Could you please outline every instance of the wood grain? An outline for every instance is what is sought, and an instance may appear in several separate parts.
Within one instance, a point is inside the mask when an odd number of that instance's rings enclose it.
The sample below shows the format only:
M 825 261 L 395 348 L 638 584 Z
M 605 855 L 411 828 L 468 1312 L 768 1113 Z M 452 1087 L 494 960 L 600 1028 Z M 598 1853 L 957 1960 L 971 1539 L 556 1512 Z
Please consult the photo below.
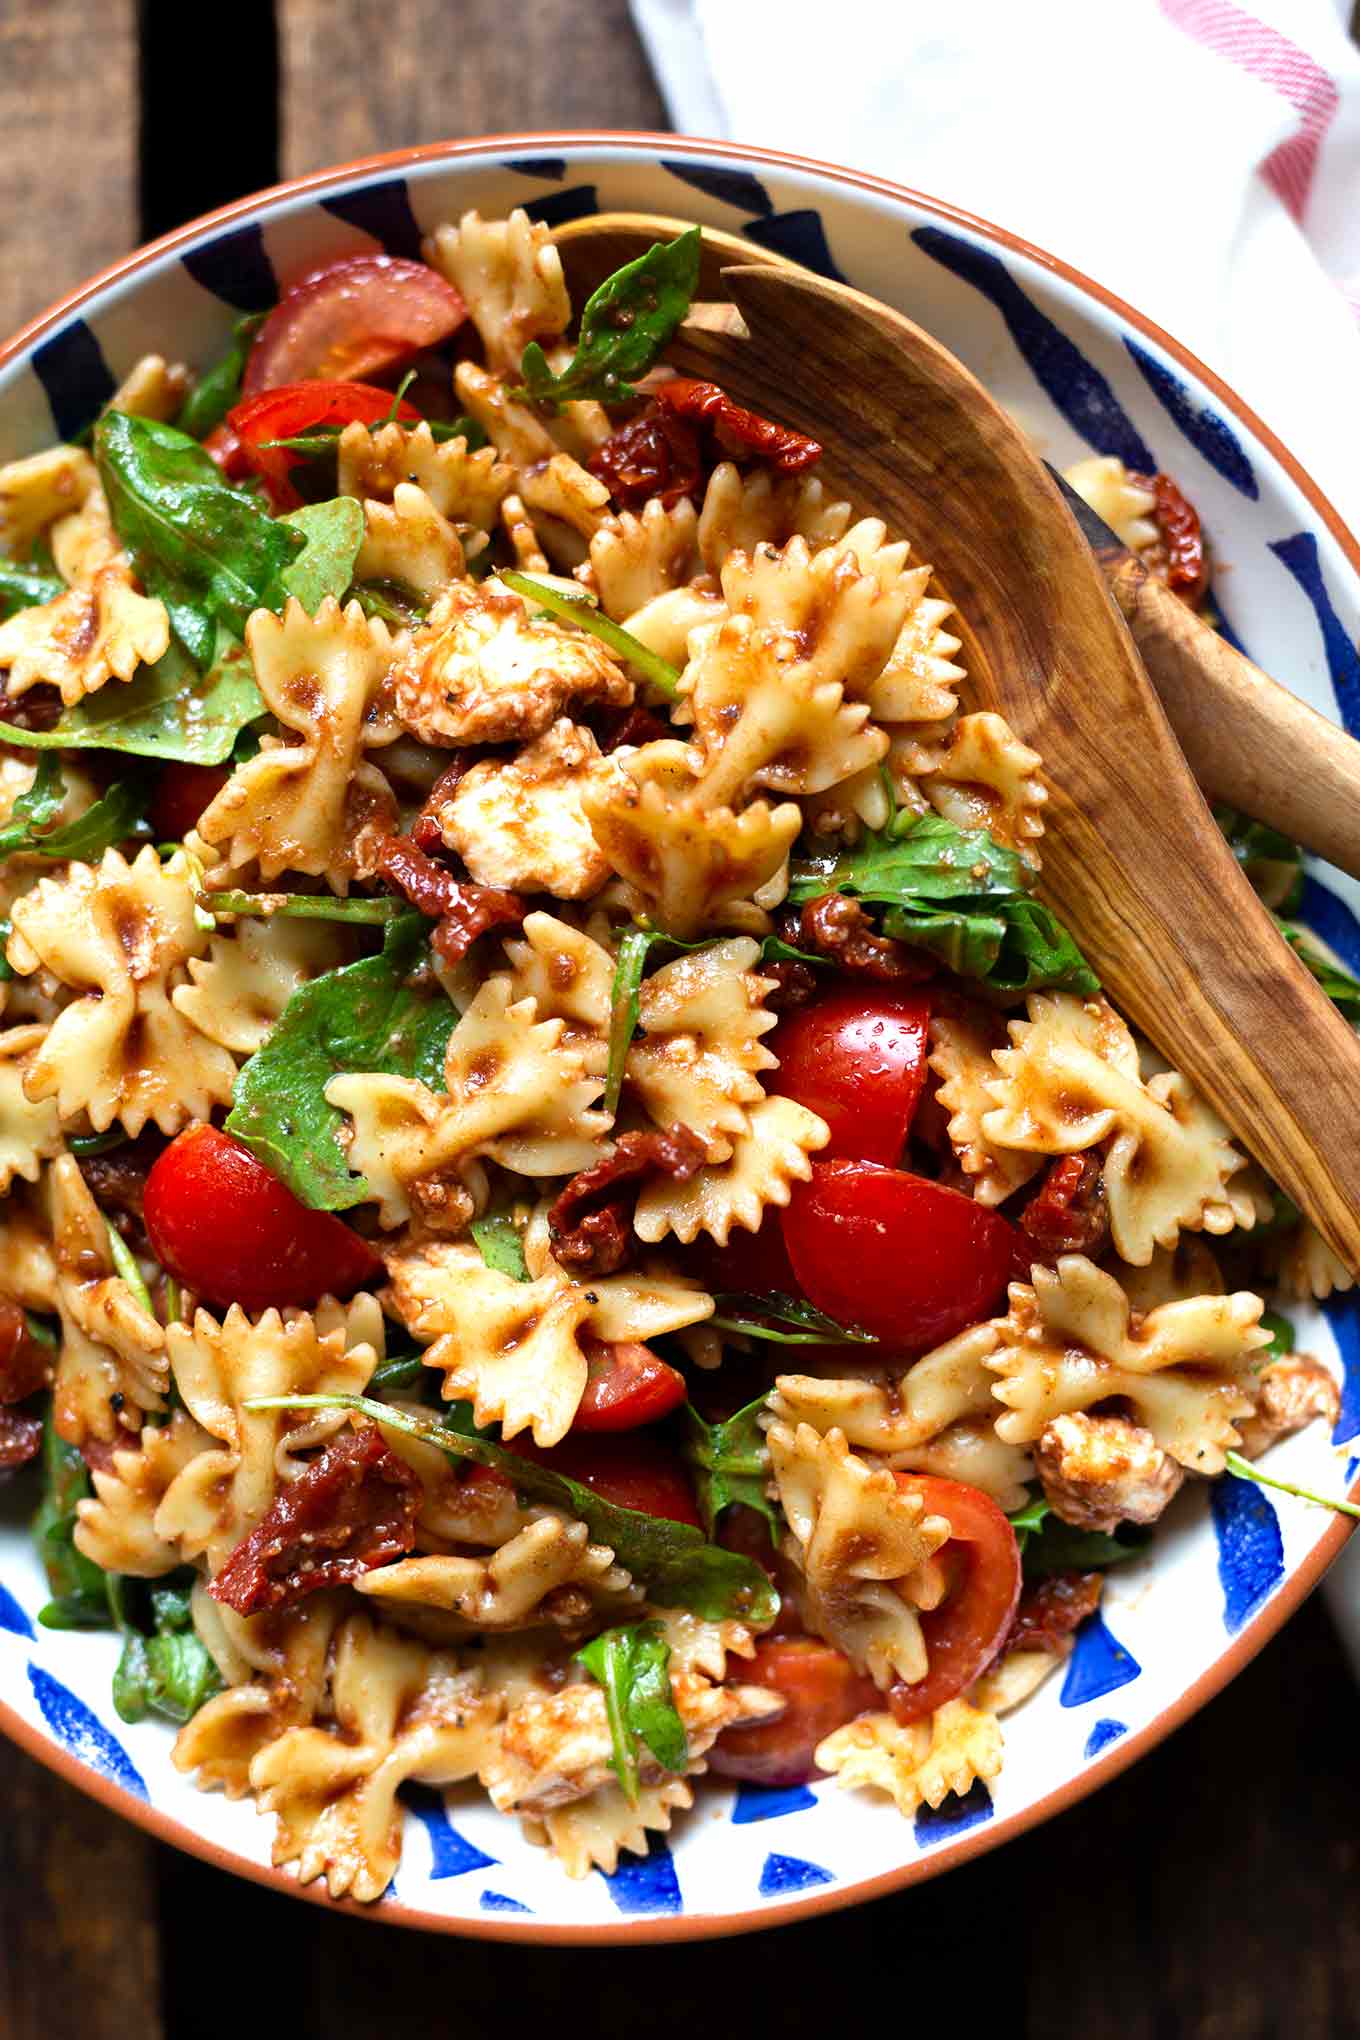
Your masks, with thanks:
M 138 240 L 136 202 L 136 67 L 133 0 L 0 0 L 0 205 L 3 209 L 4 259 L 0 266 L 0 333 L 9 334 L 91 273 L 125 253 Z
M 282 93 L 282 175 L 298 174 L 364 154 L 416 143 L 516 130 L 602 126 L 658 128 L 668 123 L 628 15 L 627 0 L 593 0 L 569 8 L 534 0 L 386 0 L 380 8 L 364 0 L 278 0 Z

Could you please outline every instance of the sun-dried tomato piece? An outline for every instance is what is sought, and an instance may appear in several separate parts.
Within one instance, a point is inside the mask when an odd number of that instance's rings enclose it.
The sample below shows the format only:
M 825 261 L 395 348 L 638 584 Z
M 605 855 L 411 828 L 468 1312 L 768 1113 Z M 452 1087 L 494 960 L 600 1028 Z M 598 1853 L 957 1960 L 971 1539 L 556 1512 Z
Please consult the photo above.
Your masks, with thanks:
M 710 429 L 725 452 L 737 459 L 757 458 L 785 475 L 800 472 L 820 460 L 823 450 L 820 443 L 795 430 L 783 426 L 737 404 L 715 383 L 678 377 L 659 385 L 654 400 L 661 410 Z
M 1067 1253 L 1079 1253 L 1095 1259 L 1104 1251 L 1109 1239 L 1109 1214 L 1099 1159 L 1091 1154 L 1074 1154 L 1054 1159 L 1040 1188 L 1021 1214 L 1019 1223 L 1043 1260 L 1052 1261 Z
M 1104 1575 L 1099 1572 L 1059 1572 L 1025 1587 L 1002 1651 L 1041 1651 L 1064 1657 L 1071 1653 L 1074 1631 L 1099 1607 L 1104 1587 Z
M 1130 482 L 1154 495 L 1153 517 L 1158 529 L 1158 543 L 1144 555 L 1145 562 L 1190 608 L 1198 607 L 1207 592 L 1209 576 L 1208 557 L 1199 516 L 1173 479 L 1166 473 L 1129 475 Z
M 44 1348 L 31 1334 L 24 1311 L 18 1304 L 8 1299 L 0 1299 L 0 1404 L 8 1405 L 22 1401 L 45 1385 L 49 1377 L 49 1360 Z
M 35 732 L 49 732 L 60 718 L 63 706 L 59 690 L 54 686 L 40 682 L 16 699 L 0 688 L 0 721 Z
M 609 753 L 625 746 L 640 746 L 671 737 L 673 732 L 669 725 L 647 709 L 634 706 L 623 710 L 602 708 L 592 720 L 600 750 Z
M 689 1180 L 706 1161 L 707 1149 L 700 1136 L 679 1123 L 665 1132 L 627 1132 L 618 1139 L 613 1154 L 570 1178 L 547 1214 L 552 1256 L 579 1280 L 609 1275 L 622 1266 L 631 1245 L 631 1213 L 642 1178 L 660 1173 L 679 1183 Z
M 386 839 L 377 857 L 377 873 L 422 913 L 439 922 L 431 939 L 435 951 L 449 963 L 458 962 L 480 935 L 497 926 L 520 926 L 527 911 L 526 903 L 515 893 L 460 880 L 406 838 L 393 836 Z
M 811 1002 L 817 994 L 817 976 L 810 966 L 797 960 L 761 962 L 758 974 L 772 986 L 763 999 L 767 1010 L 782 1014 L 793 1011 Z
M 151 1129 L 108 1153 L 80 1158 L 78 1166 L 94 1198 L 105 1212 L 120 1213 L 141 1223 L 146 1179 L 152 1167 L 167 1144 L 164 1136 Z
M 294 1481 L 281 1487 L 259 1525 L 234 1549 L 208 1587 L 214 1598 L 242 1614 L 293 1605 L 310 1593 L 350 1581 L 412 1549 L 421 1483 L 411 1469 L 389 1449 L 378 1426 L 368 1423 L 340 1434 Z
M 694 430 L 672 409 L 653 403 L 647 410 L 619 429 L 592 454 L 587 464 L 591 473 L 606 484 L 617 502 L 634 510 L 655 495 L 669 508 L 685 496 L 697 497 L 703 477 L 700 443 Z
M 422 852 L 434 853 L 444 846 L 439 812 L 475 761 L 476 753 L 469 748 L 453 752 L 449 763 L 435 781 L 409 831 L 412 843 Z
M 807 902 L 786 933 L 791 945 L 826 958 L 844 975 L 866 979 L 872 982 L 919 983 L 936 976 L 937 966 L 932 957 L 902 942 L 879 934 L 861 903 L 843 894 L 829 893 Z
M 0 1412 L 0 1470 L 9 1470 L 25 1464 L 37 1456 L 41 1446 L 43 1428 L 41 1419 L 10 1408 L 2 1408 Z

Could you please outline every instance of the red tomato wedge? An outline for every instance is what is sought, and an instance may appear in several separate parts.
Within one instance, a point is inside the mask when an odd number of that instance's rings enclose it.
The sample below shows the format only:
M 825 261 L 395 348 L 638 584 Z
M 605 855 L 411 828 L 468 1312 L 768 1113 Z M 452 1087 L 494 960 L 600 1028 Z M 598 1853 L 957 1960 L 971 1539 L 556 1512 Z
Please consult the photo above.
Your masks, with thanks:
M 535 1446 L 526 1434 L 505 1442 L 507 1448 L 586 1486 L 616 1505 L 651 1515 L 702 1527 L 688 1478 L 679 1458 L 653 1438 L 635 1435 L 582 1438 L 570 1437 L 550 1449 Z
M 816 1748 L 825 1737 L 860 1713 L 881 1708 L 882 1698 L 872 1681 L 858 1673 L 841 1652 L 817 1638 L 796 1636 L 762 1638 L 749 1662 L 734 1663 L 734 1674 L 742 1683 L 767 1687 L 786 1702 L 783 1714 L 753 1727 L 726 1731 L 707 1755 L 710 1768 L 719 1775 L 770 1785 L 794 1785 L 820 1775 L 813 1759 Z
M 896 1719 L 903 1724 L 921 1719 L 962 1692 L 993 1662 L 1010 1630 L 1020 1596 L 1022 1580 L 1021 1558 L 1014 1530 L 995 1500 L 976 1488 L 940 1477 L 899 1472 L 895 1477 L 902 1492 L 921 1494 L 926 1512 L 948 1518 L 952 1536 L 938 1555 L 954 1576 L 948 1594 L 940 1606 L 919 1617 L 929 1660 L 925 1678 L 914 1684 L 894 1682 L 888 1700 Z
M 683 1375 L 640 1342 L 608 1342 L 584 1336 L 581 1343 L 588 1360 L 588 1382 L 572 1423 L 572 1432 L 601 1433 L 629 1431 L 661 1419 L 685 1401 L 687 1389 Z
M 335 1215 L 306 1208 L 243 1144 L 208 1124 L 199 1124 L 179 1135 L 160 1155 L 147 1176 L 144 1204 L 145 1221 L 152 1252 L 167 1272 L 204 1299 L 219 1306 L 237 1302 L 247 1311 L 312 1303 L 328 1293 L 344 1298 L 365 1284 L 383 1281 L 383 1266 L 365 1242 Z
M 929 1000 L 926 995 L 866 987 L 836 989 L 782 1020 L 768 1043 L 780 1062 L 767 1087 L 802 1104 L 825 1120 L 832 1137 L 823 1157 L 843 1156 L 894 1165 L 902 1154 L 927 1074 Z
M 161 842 L 179 842 L 193 828 L 204 811 L 228 780 L 230 773 L 228 767 L 198 765 L 186 762 L 172 762 L 162 768 L 151 800 L 150 819 L 156 839 Z
M 243 480 L 252 470 L 241 440 L 225 419 L 202 442 L 203 450 L 219 467 L 229 480 Z
M 360 381 L 303 382 L 266 390 L 263 394 L 245 398 L 230 411 L 222 429 L 235 436 L 244 465 L 262 477 L 275 510 L 295 508 L 303 501 L 288 478 L 289 471 L 303 456 L 270 443 L 308 433 L 322 426 L 343 426 L 352 422 L 375 424 L 391 416 L 405 422 L 418 422 L 421 414 L 404 399 L 394 407 L 393 393 Z
M 897 1348 L 925 1349 L 986 1316 L 1001 1299 L 1013 1272 L 1017 1233 L 1003 1217 L 958 1192 L 910 1173 L 866 1161 L 814 1161 L 810 1181 L 796 1185 L 781 1221 L 800 1290 L 813 1304 L 842 1323 L 859 1325 Z
M 243 377 L 243 394 L 248 397 L 282 385 L 312 379 L 331 381 L 361 379 L 384 371 L 450 336 L 466 320 L 467 308 L 459 292 L 427 264 L 370 252 L 343 258 L 319 268 L 290 287 L 259 330 L 249 353 Z

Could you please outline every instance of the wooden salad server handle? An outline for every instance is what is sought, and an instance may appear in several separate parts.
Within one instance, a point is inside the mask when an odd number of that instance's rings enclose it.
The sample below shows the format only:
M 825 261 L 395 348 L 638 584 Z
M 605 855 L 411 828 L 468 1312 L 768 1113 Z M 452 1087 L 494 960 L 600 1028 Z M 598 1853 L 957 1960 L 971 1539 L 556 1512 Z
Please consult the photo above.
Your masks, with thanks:
M 1343 871 L 1360 879 L 1360 744 L 1257 667 L 1197 617 L 1150 572 L 1065 482 L 1054 475 L 1117 600 L 1193 774 L 1209 796 L 1269 824 Z M 687 222 L 669 217 L 610 212 L 567 223 L 554 234 L 577 302 L 607 276 L 657 241 L 685 232 Z M 735 263 L 808 275 L 800 266 L 725 231 L 703 228 L 699 297 L 690 325 L 739 334 L 744 328 L 733 306 L 721 304 L 723 270 Z
M 1188 768 L 1120 613 L 1061 494 L 1015 423 L 947 350 L 899 314 L 848 287 L 770 265 L 726 269 L 722 279 L 747 333 L 681 329 L 667 354 L 685 373 L 717 375 L 738 400 L 821 440 L 839 486 L 912 540 L 954 602 L 973 698 L 1000 712 L 1043 757 L 1050 786 L 1040 892 L 1072 927 L 1114 1002 L 1198 1088 L 1354 1272 L 1360 1270 L 1360 1042 L 1282 939 L 1229 850 Z

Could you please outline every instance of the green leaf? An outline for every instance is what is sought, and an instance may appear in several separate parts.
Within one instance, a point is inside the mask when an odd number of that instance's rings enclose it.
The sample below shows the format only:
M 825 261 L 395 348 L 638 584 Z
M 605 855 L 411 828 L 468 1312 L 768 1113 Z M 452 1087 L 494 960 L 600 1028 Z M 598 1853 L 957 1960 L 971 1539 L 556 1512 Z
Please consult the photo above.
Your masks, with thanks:
M 1302 889 L 1303 863 L 1301 848 L 1282 833 L 1227 806 L 1214 806 L 1213 816 L 1246 876 L 1267 907 L 1278 913 L 1289 913 L 1296 907 Z
M 1041 1577 L 1059 1572 L 1098 1570 L 1139 1557 L 1149 1541 L 1149 1532 L 1125 1525 L 1117 1535 L 1077 1529 L 1046 1510 L 1029 1529 L 1022 1547 L 1024 1571 L 1027 1577 Z
M 342 924 L 387 926 L 397 920 L 409 917 L 411 910 L 402 902 L 392 898 L 356 895 L 340 898 L 326 894 L 251 894 L 229 890 L 202 894 L 202 904 L 213 916 L 242 915 L 271 919 L 276 917 L 320 920 Z
M 151 1297 L 136 1257 L 111 1220 L 105 1215 L 110 1250 L 117 1275 L 121 1278 L 148 1316 L 154 1316 Z
M 515 570 L 501 568 L 498 578 L 515 592 L 559 619 L 575 625 L 598 639 L 612 651 L 636 668 L 668 699 L 678 699 L 679 671 L 594 607 L 589 601 L 568 596 Z
M 285 450 L 305 458 L 322 458 L 335 455 L 342 428 L 338 425 L 320 425 L 306 433 L 262 442 L 263 450 L 276 449 Z M 444 443 L 456 438 L 464 438 L 469 452 L 478 451 L 489 443 L 487 434 L 477 422 L 464 414 L 451 421 L 425 419 L 435 443 Z M 414 421 L 389 418 L 385 423 L 393 423 L 408 431 L 414 429 Z
M 302 551 L 284 569 L 280 577 L 283 590 L 300 601 L 309 615 L 315 615 L 326 596 L 342 599 L 350 585 L 365 529 L 364 510 L 356 498 L 342 496 L 323 503 L 307 505 L 282 517 L 281 523 L 302 532 L 306 542 Z
M 201 671 L 215 659 L 219 625 L 241 638 L 249 615 L 277 589 L 282 573 L 307 542 L 300 531 L 270 516 L 250 495 L 226 483 L 212 459 L 184 431 L 156 421 L 109 411 L 95 429 L 95 456 L 117 531 L 147 592 L 165 603 L 176 638 Z
M 1294 1353 L 1296 1341 L 1295 1327 L 1287 1317 L 1273 1311 L 1264 1311 L 1259 1324 L 1270 1333 L 1270 1341 L 1265 1353 L 1271 1361 Z
M 179 1723 L 186 1721 L 222 1686 L 215 1663 L 193 1628 L 191 1608 L 193 1574 L 187 1570 L 151 1584 L 146 1600 L 149 1606 L 150 1634 L 125 1614 L 123 1618 L 124 1646 L 113 1680 L 113 1704 L 121 1719 L 133 1724 L 152 1712 Z
M 57 759 L 45 753 L 39 757 L 31 786 L 14 800 L 10 822 L 0 830 L 0 858 L 6 858 L 21 850 L 33 850 L 39 839 L 36 832 L 54 819 L 66 795 L 66 789 Z
M 156 758 L 210 764 L 224 763 L 245 726 L 266 713 L 264 703 L 255 684 L 251 662 L 243 646 L 219 632 L 214 660 L 203 676 L 174 642 L 160 661 L 141 670 L 130 683 L 108 685 L 65 711 L 51 731 L 34 731 L 0 722 L 0 741 L 35 749 L 107 749 Z
M 708 1321 L 713 1327 L 771 1342 L 790 1345 L 820 1343 L 878 1344 L 877 1335 L 841 1324 L 803 1299 L 780 1292 L 724 1292 L 714 1295 L 720 1312 Z M 783 1333 L 764 1321 L 770 1319 L 796 1328 Z
M 766 1492 L 769 1475 L 769 1452 L 757 1420 L 768 1404 L 764 1393 L 726 1419 L 714 1425 L 707 1424 L 690 1403 L 685 1406 L 686 1437 L 683 1448 L 685 1458 L 695 1468 L 694 1487 L 701 1517 L 710 1540 L 715 1537 L 718 1520 L 725 1509 L 739 1503 L 758 1511 L 769 1524 L 772 1545 L 777 1539 L 781 1519 Z
M 38 606 L 54 600 L 64 593 L 67 585 L 60 575 L 0 557 L 0 620 L 4 620 L 26 608 Z
M 607 403 L 622 401 L 637 394 L 626 379 L 641 376 L 650 369 L 688 311 L 699 281 L 702 233 L 695 226 L 668 243 L 658 243 L 605 280 L 589 298 L 582 313 L 575 355 L 560 375 L 554 375 L 540 345 L 531 342 L 521 360 L 522 385 L 515 397 L 553 406 L 586 397 Z
M 140 774 L 114 784 L 80 816 L 56 830 L 37 827 L 50 821 L 65 796 L 66 788 L 60 780 L 60 768 L 53 753 L 42 752 L 34 785 L 14 802 L 12 823 L 0 831 L 0 860 L 21 851 L 54 859 L 75 858 L 91 863 L 107 848 L 132 836 L 145 814 L 151 791 L 148 779 Z M 21 813 L 29 802 L 34 803 L 26 815 Z
M 79 1450 L 58 1436 L 50 1408 L 45 1419 L 41 1458 L 43 1494 L 32 1524 L 32 1533 L 53 1599 L 39 1613 L 39 1622 L 50 1628 L 109 1627 L 113 1621 L 106 1573 L 75 1547 L 76 1504 L 93 1493 L 88 1471 Z
M 489 1214 L 471 1223 L 470 1231 L 485 1264 L 492 1270 L 506 1275 L 518 1282 L 527 1282 L 529 1278 L 523 1250 L 522 1235 L 509 1213 Z
M 1353 1026 L 1360 1026 L 1360 983 L 1316 946 L 1317 938 L 1305 928 L 1277 917 L 1277 924 L 1285 938 L 1330 1000 Z
M 619 944 L 611 990 L 611 1012 L 606 1085 L 601 1104 L 602 1109 L 611 1115 L 617 1111 L 628 1051 L 639 1021 L 641 981 L 647 956 L 657 937 L 655 932 L 633 927 L 623 934 Z
M 358 582 L 353 585 L 352 594 L 359 602 L 366 616 L 382 621 L 399 630 L 417 627 L 428 616 L 428 606 L 415 598 L 412 592 L 391 582 Z
M 414 1348 L 409 1351 L 391 1355 L 375 1371 L 369 1381 L 370 1389 L 383 1395 L 390 1390 L 405 1390 L 420 1384 L 426 1373 L 423 1357 L 423 1349 Z
M 458 1014 L 441 989 L 430 995 L 407 982 L 428 955 L 428 923 L 422 915 L 405 913 L 387 925 L 382 953 L 321 975 L 295 992 L 265 1044 L 239 1071 L 227 1125 L 307 1206 L 334 1211 L 350 1208 L 372 1194 L 364 1178 L 351 1172 L 338 1138 L 345 1116 L 324 1099 L 324 1086 L 340 1072 L 378 1072 L 416 1078 L 437 1091 L 443 1088 L 444 1054 Z
M 1235 1451 L 1228 1451 L 1225 1456 L 1226 1471 L 1233 1477 L 1267 1487 L 1321 1507 L 1360 1519 L 1360 1505 L 1343 1498 L 1328 1497 L 1296 1484 L 1266 1475 Z
M 1009 1514 L 1007 1519 L 1015 1532 L 1018 1549 L 1023 1556 L 1032 1535 L 1040 1529 L 1050 1514 L 1050 1506 L 1041 1488 L 1031 1489 L 1030 1499 L 1019 1509 Z
M 232 342 L 224 355 L 198 380 L 183 404 L 175 423 L 178 430 L 201 442 L 219 424 L 240 398 L 245 362 L 255 335 L 267 314 L 248 314 L 236 323 Z
M 694 1526 L 621 1507 L 564 1475 L 525 1458 L 486 1438 L 461 1436 L 409 1413 L 357 1395 L 321 1395 L 251 1399 L 243 1406 L 251 1410 L 320 1408 L 345 1409 L 434 1445 L 452 1458 L 470 1460 L 502 1473 L 521 1492 L 585 1521 L 593 1541 L 611 1546 L 621 1564 L 645 1584 L 649 1598 L 663 1606 L 684 1606 L 708 1620 L 738 1619 L 760 1627 L 774 1619 L 778 1598 L 765 1573 L 751 1561 L 707 1542 Z
M 670 1649 L 657 1622 L 649 1621 L 605 1631 L 575 1654 L 604 1690 L 613 1750 L 611 1766 L 630 1804 L 637 1805 L 639 1746 L 645 1746 L 667 1772 L 682 1774 L 690 1761 L 686 1731 L 674 1701 L 669 1674 Z

